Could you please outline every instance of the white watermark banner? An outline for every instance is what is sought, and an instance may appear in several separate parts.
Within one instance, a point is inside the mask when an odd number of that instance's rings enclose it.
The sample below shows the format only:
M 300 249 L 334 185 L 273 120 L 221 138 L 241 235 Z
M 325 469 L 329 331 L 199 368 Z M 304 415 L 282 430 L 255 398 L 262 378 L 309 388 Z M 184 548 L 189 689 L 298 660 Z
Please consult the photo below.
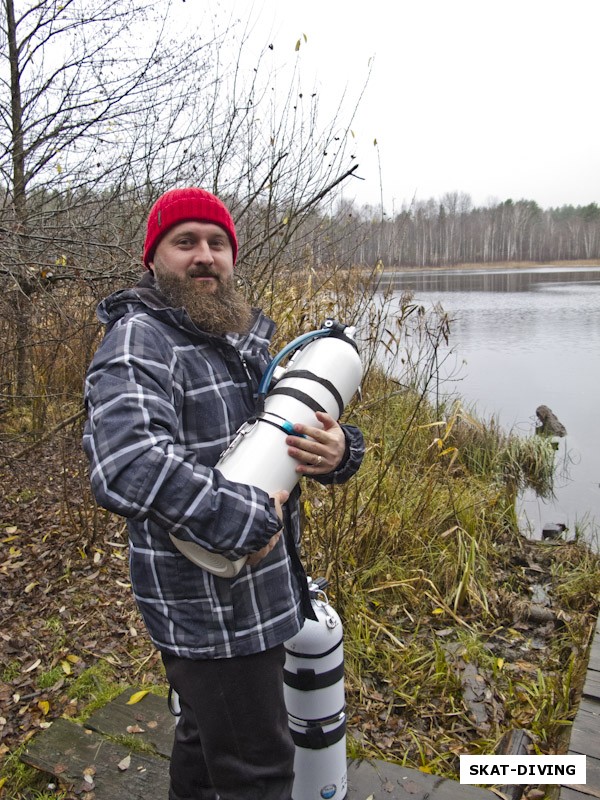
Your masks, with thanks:
M 539 755 L 535 756 L 525 755 L 460 755 L 460 784 L 571 784 L 584 785 L 586 781 L 586 755 Z

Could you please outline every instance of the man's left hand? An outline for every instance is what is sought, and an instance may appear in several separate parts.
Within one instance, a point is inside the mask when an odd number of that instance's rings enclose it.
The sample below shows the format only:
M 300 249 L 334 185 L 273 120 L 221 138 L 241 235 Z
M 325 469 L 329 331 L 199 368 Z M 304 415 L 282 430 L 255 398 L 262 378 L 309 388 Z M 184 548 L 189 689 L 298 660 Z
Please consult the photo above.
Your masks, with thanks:
M 316 417 L 323 426 L 323 429 L 301 424 L 294 424 L 294 431 L 298 436 L 291 435 L 285 439 L 288 446 L 288 454 L 299 462 L 296 471 L 302 474 L 313 476 L 330 473 L 338 467 L 344 456 L 346 448 L 346 441 L 344 433 L 337 421 L 327 413 L 321 412 L 316 412 Z M 300 435 L 307 437 L 302 439 Z

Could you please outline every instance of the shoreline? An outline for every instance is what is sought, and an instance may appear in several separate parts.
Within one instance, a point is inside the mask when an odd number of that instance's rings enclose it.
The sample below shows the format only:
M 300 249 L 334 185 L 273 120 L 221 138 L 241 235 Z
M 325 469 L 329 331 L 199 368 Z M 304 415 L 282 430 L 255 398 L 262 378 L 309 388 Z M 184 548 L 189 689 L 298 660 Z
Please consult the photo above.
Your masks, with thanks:
M 448 265 L 414 266 L 384 266 L 381 274 L 392 274 L 402 272 L 433 271 L 467 271 L 490 270 L 518 270 L 552 268 L 576 268 L 580 269 L 593 268 L 600 268 L 600 260 L 596 259 L 580 260 L 571 261 L 520 262 L 463 263 Z

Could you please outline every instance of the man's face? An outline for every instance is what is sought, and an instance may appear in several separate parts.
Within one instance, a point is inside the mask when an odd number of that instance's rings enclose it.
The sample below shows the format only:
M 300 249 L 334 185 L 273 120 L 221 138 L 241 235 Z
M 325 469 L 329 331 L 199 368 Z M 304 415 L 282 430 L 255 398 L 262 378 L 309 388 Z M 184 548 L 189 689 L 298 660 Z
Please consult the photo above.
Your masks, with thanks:
M 233 275 L 233 253 L 230 241 L 225 231 L 218 225 L 193 221 L 176 224 L 160 241 L 149 264 L 154 273 L 157 286 L 173 308 L 185 308 L 193 322 L 202 330 L 219 335 L 227 333 L 247 333 L 252 323 L 252 310 L 241 293 L 237 291 Z
M 191 220 L 178 224 L 169 230 L 160 241 L 150 262 L 151 269 L 158 275 L 167 272 L 183 280 L 189 279 L 189 287 L 195 286 L 195 291 L 215 293 L 220 283 L 225 283 L 231 279 L 233 274 L 233 253 L 230 241 L 225 231 L 219 225 Z

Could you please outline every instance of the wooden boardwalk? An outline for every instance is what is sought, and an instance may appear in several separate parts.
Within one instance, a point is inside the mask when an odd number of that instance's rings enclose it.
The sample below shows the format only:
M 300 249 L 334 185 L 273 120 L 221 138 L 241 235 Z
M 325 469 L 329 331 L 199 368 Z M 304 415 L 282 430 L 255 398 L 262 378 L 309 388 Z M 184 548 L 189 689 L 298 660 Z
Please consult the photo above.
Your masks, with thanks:
M 573 723 L 568 753 L 586 755 L 586 786 L 562 786 L 560 790 L 560 800 L 590 800 L 590 798 L 600 798 L 600 620 L 598 620 L 590 650 L 586 678 L 579 708 Z
M 22 758 L 27 763 L 49 774 L 83 798 L 92 797 L 96 800 L 166 800 L 168 793 L 168 763 L 175 721 L 169 712 L 164 698 L 149 693 L 133 706 L 126 704 L 135 690 L 129 690 L 91 716 L 83 727 L 67 719 L 57 719 L 51 727 L 33 739 Z M 464 800 L 498 800 L 498 796 L 490 791 L 381 761 L 351 761 L 348 766 L 348 800 Z M 134 739 L 138 745 L 143 743 L 145 752 L 139 752 L 139 747 L 134 750 L 123 739 L 124 735 Z
M 168 711 L 166 699 L 150 693 L 134 704 L 127 704 L 135 690 L 131 688 L 92 715 L 83 726 L 66 719 L 55 720 L 51 727 L 33 739 L 22 758 L 27 763 L 49 774 L 83 798 L 92 797 L 96 800 L 165 800 L 168 795 L 168 764 L 176 719 Z M 347 800 L 482 800 L 497 800 L 500 795 L 488 789 L 465 785 L 386 761 L 349 761 Z M 600 797 L 600 621 L 598 621 L 590 650 L 587 672 L 580 705 L 573 723 L 568 753 L 586 755 L 587 785 L 561 785 L 558 800 L 587 800 Z M 520 797 L 520 787 L 493 787 L 505 791 L 507 797 Z

